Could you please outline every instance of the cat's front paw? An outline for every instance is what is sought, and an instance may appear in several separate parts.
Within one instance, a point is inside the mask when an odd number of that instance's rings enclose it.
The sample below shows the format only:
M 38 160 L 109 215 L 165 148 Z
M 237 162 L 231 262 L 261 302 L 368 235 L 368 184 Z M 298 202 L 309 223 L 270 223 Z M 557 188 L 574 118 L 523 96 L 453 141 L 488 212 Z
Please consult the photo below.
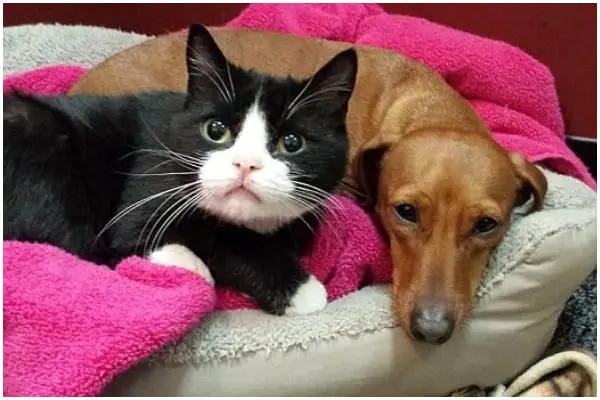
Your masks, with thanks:
M 214 281 L 209 269 L 200 258 L 197 257 L 193 252 L 183 245 L 177 244 L 168 244 L 152 252 L 147 258 L 152 262 L 166 266 L 171 266 L 183 268 L 191 271 L 203 277 L 209 284 L 214 285 Z
M 290 300 L 290 304 L 285 311 L 285 315 L 300 315 L 309 314 L 324 309 L 327 303 L 327 292 L 323 284 L 312 275 L 310 275 L 307 281 L 298 287 L 295 293 Z

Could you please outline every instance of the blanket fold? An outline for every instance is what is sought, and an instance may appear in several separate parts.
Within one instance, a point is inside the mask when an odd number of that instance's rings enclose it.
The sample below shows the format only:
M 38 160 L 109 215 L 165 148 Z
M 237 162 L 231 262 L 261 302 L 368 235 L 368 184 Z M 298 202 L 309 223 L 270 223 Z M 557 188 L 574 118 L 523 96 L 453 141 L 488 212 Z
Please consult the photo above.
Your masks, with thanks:
M 214 308 L 215 296 L 213 288 L 199 276 L 182 269 L 157 266 L 135 257 L 125 259 L 114 271 L 84 261 L 53 246 L 12 241 L 3 241 L 4 303 L 4 361 L 4 396 L 95 396 L 119 373 L 152 354 L 171 341 L 179 339 L 197 323 L 206 313 Z
M 547 67 L 523 51 L 504 42 L 481 37 L 415 17 L 389 14 L 375 4 L 252 4 L 236 18 L 230 22 L 229 26 L 281 32 L 384 48 L 404 54 L 433 68 L 456 90 L 469 101 L 490 128 L 496 141 L 509 151 L 519 151 L 532 162 L 544 164 L 554 171 L 575 177 L 595 189 L 596 183 L 586 167 L 566 145 L 563 120 L 553 76 Z
M 569 348 L 543 358 L 523 372 L 507 385 L 499 385 L 491 390 L 475 386 L 470 386 L 451 393 L 450 397 L 597 397 L 597 360 L 594 354 L 585 349 L 577 348 Z

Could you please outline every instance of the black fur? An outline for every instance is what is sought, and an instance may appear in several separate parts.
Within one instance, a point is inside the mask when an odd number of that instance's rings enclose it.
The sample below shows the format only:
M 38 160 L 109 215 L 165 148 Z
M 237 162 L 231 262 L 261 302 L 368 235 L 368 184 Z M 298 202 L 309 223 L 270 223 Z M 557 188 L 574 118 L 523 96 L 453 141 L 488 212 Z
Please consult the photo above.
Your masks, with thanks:
M 156 92 L 120 97 L 83 96 L 43 98 L 19 94 L 4 96 L 4 239 L 44 242 L 61 247 L 85 259 L 112 266 L 125 256 L 132 254 L 144 255 L 144 227 L 152 226 L 161 214 L 157 209 L 165 210 L 180 199 L 180 195 L 159 197 L 128 213 L 108 229 L 103 229 L 116 214 L 137 201 L 196 179 L 194 175 L 157 175 L 190 170 L 177 161 L 166 162 L 166 149 L 193 157 L 219 148 L 200 134 L 202 123 L 209 118 L 217 117 L 231 127 L 237 127 L 260 87 L 262 105 L 271 126 L 272 143 L 285 132 L 303 133 L 307 141 L 307 149 L 298 155 L 287 156 L 286 160 L 312 175 L 298 179 L 331 193 L 344 174 L 348 147 L 344 121 L 356 71 L 356 56 L 353 49 L 342 53 L 315 75 L 304 96 L 309 95 L 324 87 L 336 85 L 345 89 L 333 91 L 300 109 L 287 120 L 284 114 L 287 106 L 309 82 L 275 78 L 229 65 L 206 30 L 197 24 L 190 29 L 188 59 L 189 85 L 187 94 Z M 282 314 L 295 290 L 309 277 L 299 266 L 299 256 L 311 245 L 312 233 L 303 221 L 295 220 L 272 234 L 263 234 L 229 223 L 195 207 L 171 224 L 159 244 L 176 243 L 186 245 L 209 267 L 217 283 L 248 293 L 263 309 L 276 314 Z M 234 83 L 235 97 L 232 102 L 226 101 L 211 80 L 192 58 L 203 58 L 226 82 L 230 73 Z M 314 226 L 316 221 L 306 214 L 308 224 Z M 163 153 L 159 155 L 139 149 L 152 149 Z

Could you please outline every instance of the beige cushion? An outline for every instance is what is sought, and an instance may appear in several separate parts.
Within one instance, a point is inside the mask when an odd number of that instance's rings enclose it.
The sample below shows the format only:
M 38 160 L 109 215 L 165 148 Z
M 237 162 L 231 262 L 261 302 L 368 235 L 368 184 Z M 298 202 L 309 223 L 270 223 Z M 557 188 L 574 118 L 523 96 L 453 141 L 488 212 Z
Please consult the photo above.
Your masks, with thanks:
M 133 369 L 116 380 L 107 393 L 114 395 L 140 396 L 265 395 L 441 395 L 468 385 L 493 386 L 508 381 L 538 358 L 549 343 L 566 300 L 592 270 L 596 262 L 596 197 L 594 192 L 574 179 L 546 172 L 551 186 L 544 211 L 524 217 L 515 214 L 513 227 L 495 253 L 480 289 L 472 318 L 443 346 L 434 346 L 412 342 L 394 323 L 390 311 L 389 288 L 385 286 L 365 288 L 331 304 L 320 314 L 295 318 L 269 316 L 259 311 L 239 311 L 215 313 L 178 345 L 170 347 L 153 359 Z

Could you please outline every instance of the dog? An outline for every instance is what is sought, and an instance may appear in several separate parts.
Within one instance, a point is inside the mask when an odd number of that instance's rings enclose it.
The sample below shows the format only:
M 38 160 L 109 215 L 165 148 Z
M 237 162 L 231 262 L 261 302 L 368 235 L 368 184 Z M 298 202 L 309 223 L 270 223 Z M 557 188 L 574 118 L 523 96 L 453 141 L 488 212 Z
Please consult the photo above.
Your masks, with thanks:
M 460 324 L 468 319 L 477 289 L 491 254 L 508 229 L 512 209 L 533 197 L 531 212 L 542 209 L 548 183 L 540 170 L 517 153 L 509 153 L 498 145 L 475 110 L 435 72 L 422 64 L 394 52 L 363 46 L 355 46 L 359 62 L 357 82 L 350 103 L 347 123 L 350 142 L 349 164 L 347 170 L 348 182 L 365 195 L 389 241 L 393 265 L 392 290 L 394 310 L 398 322 L 408 334 L 418 341 L 439 344 L 446 342 Z M 72 89 L 71 94 L 99 94 L 112 95 L 156 89 L 182 91 L 186 90 L 185 53 L 185 33 L 174 33 L 150 40 L 116 54 L 88 72 Z M 353 44 L 299 37 L 280 33 L 228 28 L 210 28 L 211 33 L 228 58 L 239 66 L 279 75 L 301 78 L 312 74 L 329 59 Z

